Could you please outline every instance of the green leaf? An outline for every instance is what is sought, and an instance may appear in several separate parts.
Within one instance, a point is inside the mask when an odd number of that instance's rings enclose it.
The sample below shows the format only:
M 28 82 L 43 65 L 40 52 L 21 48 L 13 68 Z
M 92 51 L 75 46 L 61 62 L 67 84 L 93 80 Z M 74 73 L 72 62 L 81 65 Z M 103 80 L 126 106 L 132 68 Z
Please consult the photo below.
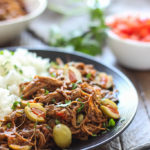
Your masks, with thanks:
M 86 76 L 87 79 L 90 79 L 91 77 L 91 73 L 88 73 Z
M 108 127 L 114 127 L 116 123 L 115 123 L 114 119 L 111 118 L 108 123 Z
M 55 121 L 56 125 L 59 124 L 60 124 L 60 122 L 57 118 Z
M 84 107 L 84 104 L 79 98 L 76 100 L 80 102 L 80 107 L 77 109 L 77 113 L 81 112 Z
M 27 101 L 27 106 L 30 107 L 30 103 L 28 102 Z
M 76 89 L 77 87 L 77 83 L 72 83 L 72 90 Z
M 45 90 L 45 95 L 48 95 L 49 93 L 49 91 L 47 90 Z
M 2 49 L 0 52 L 0 55 L 3 55 L 4 53 L 4 51 Z
M 12 106 L 13 107 L 11 107 L 14 111 L 16 108 L 17 107 L 22 103 L 18 101 L 15 101 Z
M 93 137 L 96 137 L 98 135 L 96 134 L 92 134 Z
M 56 74 L 55 73 L 51 73 L 50 76 L 54 78 L 56 77 Z
M 14 51 L 10 51 L 11 55 L 14 55 L 16 53 Z
M 11 128 L 12 123 L 11 125 L 11 123 L 7 123 L 6 127 L 7 125 L 7 128 Z

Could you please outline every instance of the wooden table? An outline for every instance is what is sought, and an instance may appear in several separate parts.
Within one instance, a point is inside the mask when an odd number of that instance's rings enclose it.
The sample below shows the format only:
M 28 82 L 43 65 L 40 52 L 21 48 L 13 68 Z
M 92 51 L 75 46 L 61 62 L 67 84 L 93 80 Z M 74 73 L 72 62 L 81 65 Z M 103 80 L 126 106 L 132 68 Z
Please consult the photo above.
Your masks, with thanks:
M 106 63 L 115 66 L 125 73 L 131 80 L 134 84 L 138 92 L 139 98 L 139 104 L 137 113 L 133 121 L 129 127 L 118 137 L 116 138 L 112 141 L 94 150 L 129 150 L 133 147 L 139 145 L 149 142 L 150 142 L 150 71 L 138 71 L 130 70 L 118 65 L 115 58 L 114 57 L 109 48 L 106 46 L 103 51 L 102 56 L 97 56 L 96 59 L 101 59 Z M 47 45 L 48 33 L 50 25 L 55 22 L 55 23 L 59 23 L 61 19 L 60 18 L 57 14 L 51 13 L 48 9 L 41 17 L 33 22 L 27 30 L 21 33 L 20 37 L 19 37 L 8 44 L 2 46 L 22 46 L 24 45 L 33 47 L 37 46 L 39 47 Z M 107 13 L 111 14 L 110 13 L 122 10 L 122 9 L 126 10 L 126 8 L 131 7 L 129 0 L 123 1 L 114 0 L 110 9 L 108 9 Z M 148 5 L 150 2 L 147 0 L 133 0 L 135 1 L 130 0 L 131 3 L 134 9 L 143 9 L 144 7 L 144 10 L 148 9 Z M 77 24 L 80 24 L 83 17 L 86 21 L 85 16 L 79 16 L 74 18 L 73 17 L 72 23 L 77 22 Z M 68 28 L 69 24 L 67 23 L 71 20 L 67 20 L 65 26 L 63 23 L 63 28 Z

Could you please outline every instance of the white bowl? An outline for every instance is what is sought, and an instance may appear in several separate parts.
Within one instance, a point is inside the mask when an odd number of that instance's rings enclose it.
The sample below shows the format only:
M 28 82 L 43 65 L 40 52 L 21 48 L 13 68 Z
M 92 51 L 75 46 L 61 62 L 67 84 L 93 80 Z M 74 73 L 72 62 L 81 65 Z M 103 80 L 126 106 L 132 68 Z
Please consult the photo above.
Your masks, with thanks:
M 108 33 L 108 37 L 107 42 L 112 51 L 116 57 L 119 63 L 128 68 L 130 68 L 140 70 L 146 70 L 150 69 L 150 43 L 146 42 L 135 41 L 133 40 L 128 39 L 124 39 L 120 37 L 114 33 L 110 30 L 108 30 L 107 33 Z M 111 20 L 113 18 L 114 18 L 114 16 L 112 17 L 111 15 Z M 108 20 L 110 19 L 110 16 L 109 19 L 108 18 L 105 20 Z
M 26 6 L 28 10 L 29 11 L 27 15 L 13 19 L 5 21 L 0 21 L 0 45 L 1 45 L 11 40 L 18 35 L 19 35 L 22 30 L 26 28 L 30 21 L 31 21 L 40 15 L 45 9 L 47 5 L 47 0 L 24 0 Z

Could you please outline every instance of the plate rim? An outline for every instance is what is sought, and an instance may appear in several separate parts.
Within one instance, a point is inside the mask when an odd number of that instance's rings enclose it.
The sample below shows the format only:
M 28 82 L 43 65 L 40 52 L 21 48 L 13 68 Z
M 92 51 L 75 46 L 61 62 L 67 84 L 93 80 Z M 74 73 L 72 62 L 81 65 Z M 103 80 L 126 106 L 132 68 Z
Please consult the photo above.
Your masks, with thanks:
M 134 111 L 134 112 L 130 118 L 126 123 L 123 128 L 122 128 L 115 134 L 105 140 L 104 140 L 100 143 L 98 143 L 94 145 L 89 146 L 86 148 L 83 149 L 86 150 L 90 150 L 100 146 L 109 142 L 118 136 L 126 130 L 124 129 L 128 129 L 127 128 L 132 122 L 135 117 L 137 110 L 139 102 L 139 99 L 137 91 L 134 85 L 130 79 L 121 71 L 117 68 L 111 65 L 109 65 L 105 63 L 100 60 L 95 59 L 93 60 L 94 57 L 92 56 L 90 56 L 86 54 L 81 53 L 81 52 L 74 51 L 69 52 L 65 50 L 62 48 L 53 47 L 47 46 L 37 46 L 39 47 L 35 46 L 12 46 L 8 47 L 5 47 L 1 48 L 1 50 L 6 49 L 14 51 L 18 48 L 24 48 L 29 50 L 30 52 L 30 50 L 39 51 L 44 51 L 55 52 L 67 54 L 74 55 L 81 57 L 83 57 L 90 60 L 102 65 L 110 70 L 114 72 L 123 78 L 128 84 L 132 89 L 134 92 L 134 96 L 136 99 L 136 105 Z

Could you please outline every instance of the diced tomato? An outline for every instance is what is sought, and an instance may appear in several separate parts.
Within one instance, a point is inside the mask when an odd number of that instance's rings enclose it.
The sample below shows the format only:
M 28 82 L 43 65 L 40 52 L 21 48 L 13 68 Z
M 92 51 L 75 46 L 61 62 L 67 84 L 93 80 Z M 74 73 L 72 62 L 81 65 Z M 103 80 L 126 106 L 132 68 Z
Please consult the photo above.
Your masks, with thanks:
M 56 112 L 56 115 L 62 118 L 63 119 L 65 119 L 65 113 L 62 111 L 58 112 Z
M 31 111 L 38 116 L 43 117 L 45 117 L 45 113 L 41 110 L 37 108 L 33 108 L 35 107 L 31 108 Z
M 68 74 L 69 72 L 69 78 L 71 82 L 76 82 L 77 80 L 75 73 L 71 70 L 69 68 Z
M 126 16 L 128 17 L 118 18 L 114 18 L 116 19 L 112 22 L 108 24 L 107 25 L 111 28 L 113 32 L 123 38 L 126 38 L 139 41 L 149 42 L 150 40 L 150 19 L 148 18 L 140 18 L 136 16 Z

